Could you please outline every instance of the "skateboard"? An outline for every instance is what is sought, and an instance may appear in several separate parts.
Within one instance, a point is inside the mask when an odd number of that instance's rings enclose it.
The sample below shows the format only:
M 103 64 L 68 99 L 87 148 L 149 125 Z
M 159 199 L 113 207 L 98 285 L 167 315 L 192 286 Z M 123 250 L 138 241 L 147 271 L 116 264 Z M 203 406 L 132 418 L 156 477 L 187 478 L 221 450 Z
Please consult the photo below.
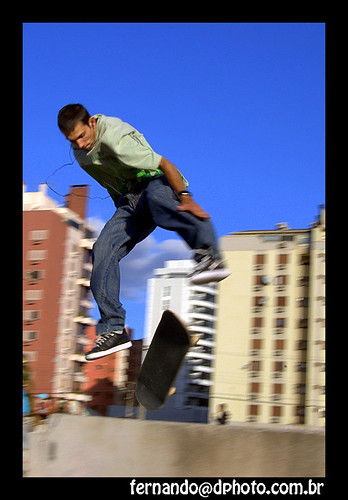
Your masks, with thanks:
M 175 389 L 173 385 L 189 348 L 197 343 L 199 337 L 191 337 L 186 328 L 179 318 L 171 311 L 165 310 L 158 325 L 141 368 L 138 378 L 135 391 L 137 399 L 142 406 L 151 411 L 161 408 L 165 403 L 168 397 L 175 393 Z

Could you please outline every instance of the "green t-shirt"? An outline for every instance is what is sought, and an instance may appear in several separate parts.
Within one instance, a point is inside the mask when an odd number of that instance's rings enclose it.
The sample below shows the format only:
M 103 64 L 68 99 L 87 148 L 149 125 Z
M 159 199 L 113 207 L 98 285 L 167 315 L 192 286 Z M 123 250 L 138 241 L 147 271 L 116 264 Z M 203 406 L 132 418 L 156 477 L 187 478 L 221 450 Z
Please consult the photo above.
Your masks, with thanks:
M 155 153 L 142 134 L 129 124 L 116 117 L 109 117 L 99 114 L 93 115 L 97 122 L 97 131 L 95 144 L 91 151 L 87 151 L 73 147 L 74 154 L 80 166 L 107 190 L 115 202 L 121 195 L 133 190 L 142 179 L 164 174 L 158 167 L 162 156 Z M 187 182 L 183 177 L 184 182 L 187 186 Z

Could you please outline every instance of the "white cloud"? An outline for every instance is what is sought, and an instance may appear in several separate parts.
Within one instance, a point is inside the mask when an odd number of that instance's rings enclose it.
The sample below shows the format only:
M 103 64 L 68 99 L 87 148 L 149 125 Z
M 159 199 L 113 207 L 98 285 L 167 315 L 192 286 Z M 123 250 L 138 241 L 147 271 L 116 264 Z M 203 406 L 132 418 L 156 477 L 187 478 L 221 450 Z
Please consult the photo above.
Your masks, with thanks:
M 153 276 L 153 269 L 164 267 L 165 260 L 178 260 L 191 258 L 192 254 L 191 250 L 183 240 L 178 238 L 172 238 L 161 241 L 157 241 L 153 233 L 135 247 L 120 263 L 121 281 L 121 302 L 124 300 L 131 300 L 139 302 L 144 302 L 147 282 L 147 279 Z M 96 231 L 98 237 L 106 222 L 96 216 L 92 216 L 86 220 Z
M 155 239 L 154 235 L 151 235 L 136 246 L 120 263 L 121 279 L 121 300 L 129 300 L 144 301 L 147 281 L 148 278 L 152 277 L 154 268 L 164 267 L 165 260 L 174 260 L 187 259 L 191 258 L 191 251 L 184 241 L 180 239 L 168 239 L 160 242 Z
M 86 222 L 93 227 L 96 232 L 96 237 L 99 236 L 100 233 L 106 223 L 105 221 L 96 216 L 93 216 L 86 219 Z

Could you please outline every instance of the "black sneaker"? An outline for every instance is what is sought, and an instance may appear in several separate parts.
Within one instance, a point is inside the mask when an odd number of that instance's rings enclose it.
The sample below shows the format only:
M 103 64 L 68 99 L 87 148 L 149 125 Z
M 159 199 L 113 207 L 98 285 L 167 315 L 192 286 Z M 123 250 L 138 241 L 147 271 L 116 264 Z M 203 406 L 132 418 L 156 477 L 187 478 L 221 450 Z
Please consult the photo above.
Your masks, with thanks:
M 94 347 L 85 355 L 86 360 L 89 361 L 103 357 L 108 355 L 131 347 L 133 343 L 130 341 L 125 329 L 121 332 L 114 331 L 99 335 L 96 340 Z
M 196 252 L 204 254 L 202 258 L 195 266 L 193 270 L 189 275 L 189 281 L 193 284 L 199 285 L 200 284 L 204 284 L 212 282 L 218 282 L 226 278 L 231 274 L 229 270 L 225 267 L 223 261 L 221 260 L 214 259 L 211 255 L 209 251 L 202 251 L 204 250 Z

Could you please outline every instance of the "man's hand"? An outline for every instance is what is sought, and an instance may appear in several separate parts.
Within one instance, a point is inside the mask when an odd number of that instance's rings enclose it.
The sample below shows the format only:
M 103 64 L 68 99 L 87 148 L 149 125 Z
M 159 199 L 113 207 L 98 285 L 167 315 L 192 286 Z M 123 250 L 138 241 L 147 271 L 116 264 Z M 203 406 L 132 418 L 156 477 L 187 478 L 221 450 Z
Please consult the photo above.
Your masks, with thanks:
M 159 167 L 163 172 L 172 188 L 178 193 L 186 189 L 186 187 L 177 169 L 173 164 L 163 157 L 162 157 L 160 162 Z M 186 211 L 191 213 L 197 217 L 203 219 L 211 218 L 192 198 L 190 195 L 180 195 L 181 204 L 176 208 L 180 211 Z
M 183 195 L 179 198 L 181 199 L 181 204 L 176 207 L 180 211 L 186 211 L 191 213 L 197 217 L 203 219 L 211 218 L 210 217 L 210 215 L 205 212 L 189 195 Z

